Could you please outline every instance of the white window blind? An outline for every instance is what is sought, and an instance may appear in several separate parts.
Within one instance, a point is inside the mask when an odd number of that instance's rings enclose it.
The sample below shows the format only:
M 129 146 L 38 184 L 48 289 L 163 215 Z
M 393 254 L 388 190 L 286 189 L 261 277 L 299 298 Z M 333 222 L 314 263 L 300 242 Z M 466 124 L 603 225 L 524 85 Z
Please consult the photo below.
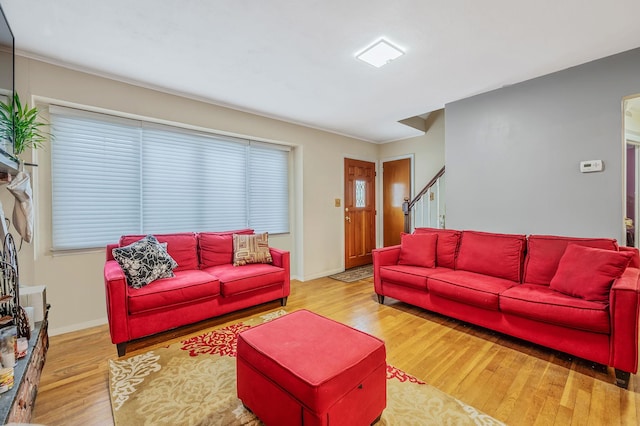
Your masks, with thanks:
M 276 233 L 288 232 L 289 227 L 288 200 L 289 195 L 288 178 L 288 152 L 259 145 L 251 145 L 249 149 L 249 191 L 251 195 L 249 199 L 249 226 L 255 229 L 264 229 Z
M 65 108 L 51 107 L 52 135 L 53 245 L 55 250 L 63 250 L 102 247 L 117 240 L 121 235 L 180 232 L 219 231 L 250 227 L 259 232 L 284 233 L 289 231 L 289 170 L 289 151 L 285 148 L 164 126 L 84 112 L 77 113 Z
M 52 218 L 54 248 L 63 250 L 104 246 L 106 241 L 116 242 L 119 235 L 140 232 L 140 189 L 139 180 L 140 158 L 140 128 L 122 123 L 96 120 L 84 117 L 52 115 L 51 132 L 55 135 L 52 145 Z

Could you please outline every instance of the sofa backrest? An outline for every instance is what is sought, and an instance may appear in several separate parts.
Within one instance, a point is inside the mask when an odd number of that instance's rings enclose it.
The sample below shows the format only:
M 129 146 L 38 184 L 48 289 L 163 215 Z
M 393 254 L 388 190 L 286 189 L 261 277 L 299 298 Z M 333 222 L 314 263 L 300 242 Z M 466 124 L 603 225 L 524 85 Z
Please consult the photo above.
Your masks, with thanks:
M 469 271 L 518 282 L 521 280 L 527 236 L 518 234 L 500 234 L 472 231 L 463 231 L 458 254 L 456 261 L 455 269 Z
M 532 284 L 549 285 L 557 270 L 558 266 L 568 244 L 578 244 L 589 247 L 614 250 L 618 250 L 618 246 L 615 239 L 600 238 L 582 238 L 558 236 L 540 235 L 530 235 L 528 239 L 523 282 Z
M 199 260 L 200 269 L 215 266 L 233 263 L 233 234 L 254 234 L 254 229 L 243 229 L 237 230 L 218 232 L 202 232 L 198 234 Z
M 445 267 L 453 269 L 455 266 L 455 259 L 458 251 L 460 239 L 462 232 L 460 231 L 447 229 L 429 228 L 425 227 L 423 228 L 415 228 L 415 233 L 423 233 L 438 234 L 438 239 L 436 245 L 436 265 L 440 267 Z
M 153 234 L 160 243 L 167 243 L 167 252 L 178 264 L 174 271 L 194 269 L 198 269 L 197 239 L 195 233 L 176 233 L 172 234 Z M 125 246 L 137 241 L 146 236 L 144 235 L 127 235 L 121 237 L 119 241 L 120 247 Z

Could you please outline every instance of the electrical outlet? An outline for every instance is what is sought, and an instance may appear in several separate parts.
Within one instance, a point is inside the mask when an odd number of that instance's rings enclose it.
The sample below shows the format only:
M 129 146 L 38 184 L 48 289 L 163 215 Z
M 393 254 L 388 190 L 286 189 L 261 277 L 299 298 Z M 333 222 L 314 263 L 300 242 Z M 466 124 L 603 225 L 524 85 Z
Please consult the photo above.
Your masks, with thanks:
M 341 199 L 337 198 L 335 200 L 335 207 L 340 207 L 341 205 Z

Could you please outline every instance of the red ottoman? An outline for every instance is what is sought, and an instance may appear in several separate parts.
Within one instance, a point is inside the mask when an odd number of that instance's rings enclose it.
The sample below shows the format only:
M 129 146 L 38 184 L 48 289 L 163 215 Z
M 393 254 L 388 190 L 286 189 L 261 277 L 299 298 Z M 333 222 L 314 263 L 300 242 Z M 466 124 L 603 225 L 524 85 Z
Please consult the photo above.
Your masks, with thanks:
M 238 337 L 237 348 L 237 392 L 244 405 L 267 425 L 281 426 L 288 425 L 370 425 L 381 415 L 386 405 L 386 355 L 384 342 L 363 332 L 305 310 L 300 310 L 241 332 Z

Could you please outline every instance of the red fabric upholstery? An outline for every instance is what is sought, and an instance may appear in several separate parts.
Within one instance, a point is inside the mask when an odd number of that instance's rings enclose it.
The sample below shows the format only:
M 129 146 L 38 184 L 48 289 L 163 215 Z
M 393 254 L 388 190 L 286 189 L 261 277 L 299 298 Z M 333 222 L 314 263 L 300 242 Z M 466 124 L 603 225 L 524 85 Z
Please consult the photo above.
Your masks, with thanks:
M 415 228 L 414 232 L 418 234 L 425 233 L 430 233 L 438 235 L 436 265 L 442 267 L 453 269 L 455 266 L 455 260 L 459 246 L 460 238 L 462 234 L 460 231 L 454 230 L 431 228 Z
M 387 282 L 423 290 L 427 290 L 427 278 L 432 275 L 439 273 L 451 271 L 449 268 L 442 268 L 438 267 L 434 268 L 428 268 L 406 265 L 393 265 L 389 266 L 381 267 L 379 272 L 381 279 Z
M 616 280 L 611 288 L 609 305 L 612 314 L 611 350 L 609 365 L 613 365 L 622 370 L 635 373 L 638 368 L 638 354 L 637 350 L 639 342 L 638 327 L 640 316 L 640 268 L 627 268 L 620 279 Z
M 515 285 L 512 281 L 466 271 L 457 270 L 434 275 L 429 278 L 427 283 L 428 291 L 438 296 L 456 300 L 460 302 L 480 307 L 486 309 L 499 310 L 499 296 L 501 292 Z
M 241 230 L 218 232 L 203 232 L 198 234 L 198 242 L 200 261 L 200 268 L 202 269 L 215 266 L 233 263 L 233 234 L 254 234 L 254 229 L 241 229 Z
M 631 253 L 592 248 L 569 243 L 561 259 L 556 272 L 550 283 L 551 289 L 573 296 L 592 301 L 608 302 L 609 297 L 609 291 L 613 281 L 621 276 L 631 259 Z
M 399 265 L 408 265 L 419 266 L 433 269 L 436 265 L 436 246 L 438 238 L 438 234 L 408 234 L 402 233 L 401 237 L 400 254 L 398 262 Z
M 459 252 L 456 261 L 455 269 L 459 269 L 509 280 L 516 282 L 520 282 L 526 244 L 526 236 L 513 234 L 499 234 L 471 231 L 464 231 L 462 235 Z
M 174 234 L 153 234 L 161 244 L 167 242 L 167 251 L 172 258 L 179 264 L 174 270 L 174 272 L 183 270 L 198 269 L 197 241 L 195 233 L 178 233 Z M 146 235 L 128 235 L 121 237 L 119 242 L 120 246 L 125 246 L 137 241 Z
M 598 333 L 610 333 L 609 306 L 605 303 L 588 301 L 571 297 L 553 290 L 546 286 L 535 284 L 523 284 L 508 289 L 500 294 L 500 308 L 503 312 L 553 324 Z
M 220 294 L 220 283 L 215 277 L 202 271 L 196 270 L 184 270 L 176 272 L 174 277 L 161 279 L 154 281 L 148 285 L 138 289 L 127 286 L 129 314 L 134 314 L 156 309 L 169 309 L 173 306 L 208 298 L 214 298 Z
M 631 260 L 628 266 L 629 267 L 636 268 L 640 268 L 640 254 L 639 249 L 634 247 L 620 246 L 619 249 L 622 252 L 626 252 L 631 253 Z
M 283 284 L 285 272 L 283 268 L 277 267 L 270 264 L 252 264 L 236 267 L 229 264 L 211 267 L 203 270 L 208 273 L 219 279 L 221 292 L 222 296 L 230 296 L 240 294 L 260 288 L 275 285 L 279 285 Z
M 456 270 L 398 265 L 400 245 L 373 250 L 374 288 L 380 303 L 384 303 L 385 296 L 523 339 L 612 367 L 620 371 L 634 373 L 638 371 L 640 323 L 640 255 L 636 248 L 618 247 L 615 240 L 602 238 L 579 238 L 539 235 L 529 236 L 525 267 L 522 267 L 522 248 L 523 236 L 464 231 L 455 260 Z M 557 277 L 559 288 L 570 284 L 577 293 L 571 293 L 592 299 L 594 292 L 599 300 L 587 300 L 556 291 L 549 285 L 569 244 L 600 249 L 604 258 L 630 256 L 630 262 L 620 277 L 597 281 L 599 272 L 588 269 L 604 259 L 580 255 Z M 437 256 L 439 260 L 439 249 L 443 234 L 438 234 Z M 614 265 L 614 276 L 618 275 L 620 265 Z
M 253 233 L 250 229 L 217 233 L 206 233 L 202 247 L 208 262 L 215 262 L 216 256 L 220 255 L 212 241 L 217 241 L 219 236 L 224 235 L 229 238 L 228 252 L 223 255 L 228 259 L 227 264 L 218 266 L 225 281 L 224 286 L 216 276 L 197 267 L 203 262 L 198 256 L 199 234 L 185 233 L 155 236 L 161 242 L 166 242 L 168 252 L 180 265 L 174 271 L 175 277 L 155 281 L 140 290 L 128 287 L 124 272 L 112 256 L 111 251 L 116 245 L 112 244 L 106 247 L 106 260 L 104 268 L 104 279 L 109 326 L 112 342 L 119 345 L 119 354 L 125 343 L 135 339 L 249 307 L 279 299 L 284 306 L 290 293 L 290 252 L 271 248 L 272 265 L 252 265 L 235 268 L 231 265 L 232 255 L 231 240 L 233 233 Z M 118 245 L 126 245 L 141 239 L 141 236 L 122 236 Z
M 577 244 L 589 247 L 617 250 L 617 244 L 615 240 L 602 238 L 579 238 L 558 236 L 540 235 L 532 235 L 528 237 L 527 252 L 523 282 L 527 283 L 548 285 L 555 274 L 561 258 L 568 244 Z
M 384 342 L 365 333 L 305 310 L 300 310 L 244 331 L 238 335 L 237 354 L 238 365 L 237 376 L 238 397 L 265 423 L 283 424 L 279 412 L 284 412 L 286 416 L 292 410 L 298 413 L 296 424 L 300 424 L 300 407 L 311 424 L 370 424 L 382 411 L 386 404 L 386 358 Z M 336 403 L 345 400 L 357 405 L 344 406 Z M 355 419 L 340 418 L 339 413 L 345 416 L 350 412 Z M 282 401 L 285 407 L 272 404 L 278 401 Z

